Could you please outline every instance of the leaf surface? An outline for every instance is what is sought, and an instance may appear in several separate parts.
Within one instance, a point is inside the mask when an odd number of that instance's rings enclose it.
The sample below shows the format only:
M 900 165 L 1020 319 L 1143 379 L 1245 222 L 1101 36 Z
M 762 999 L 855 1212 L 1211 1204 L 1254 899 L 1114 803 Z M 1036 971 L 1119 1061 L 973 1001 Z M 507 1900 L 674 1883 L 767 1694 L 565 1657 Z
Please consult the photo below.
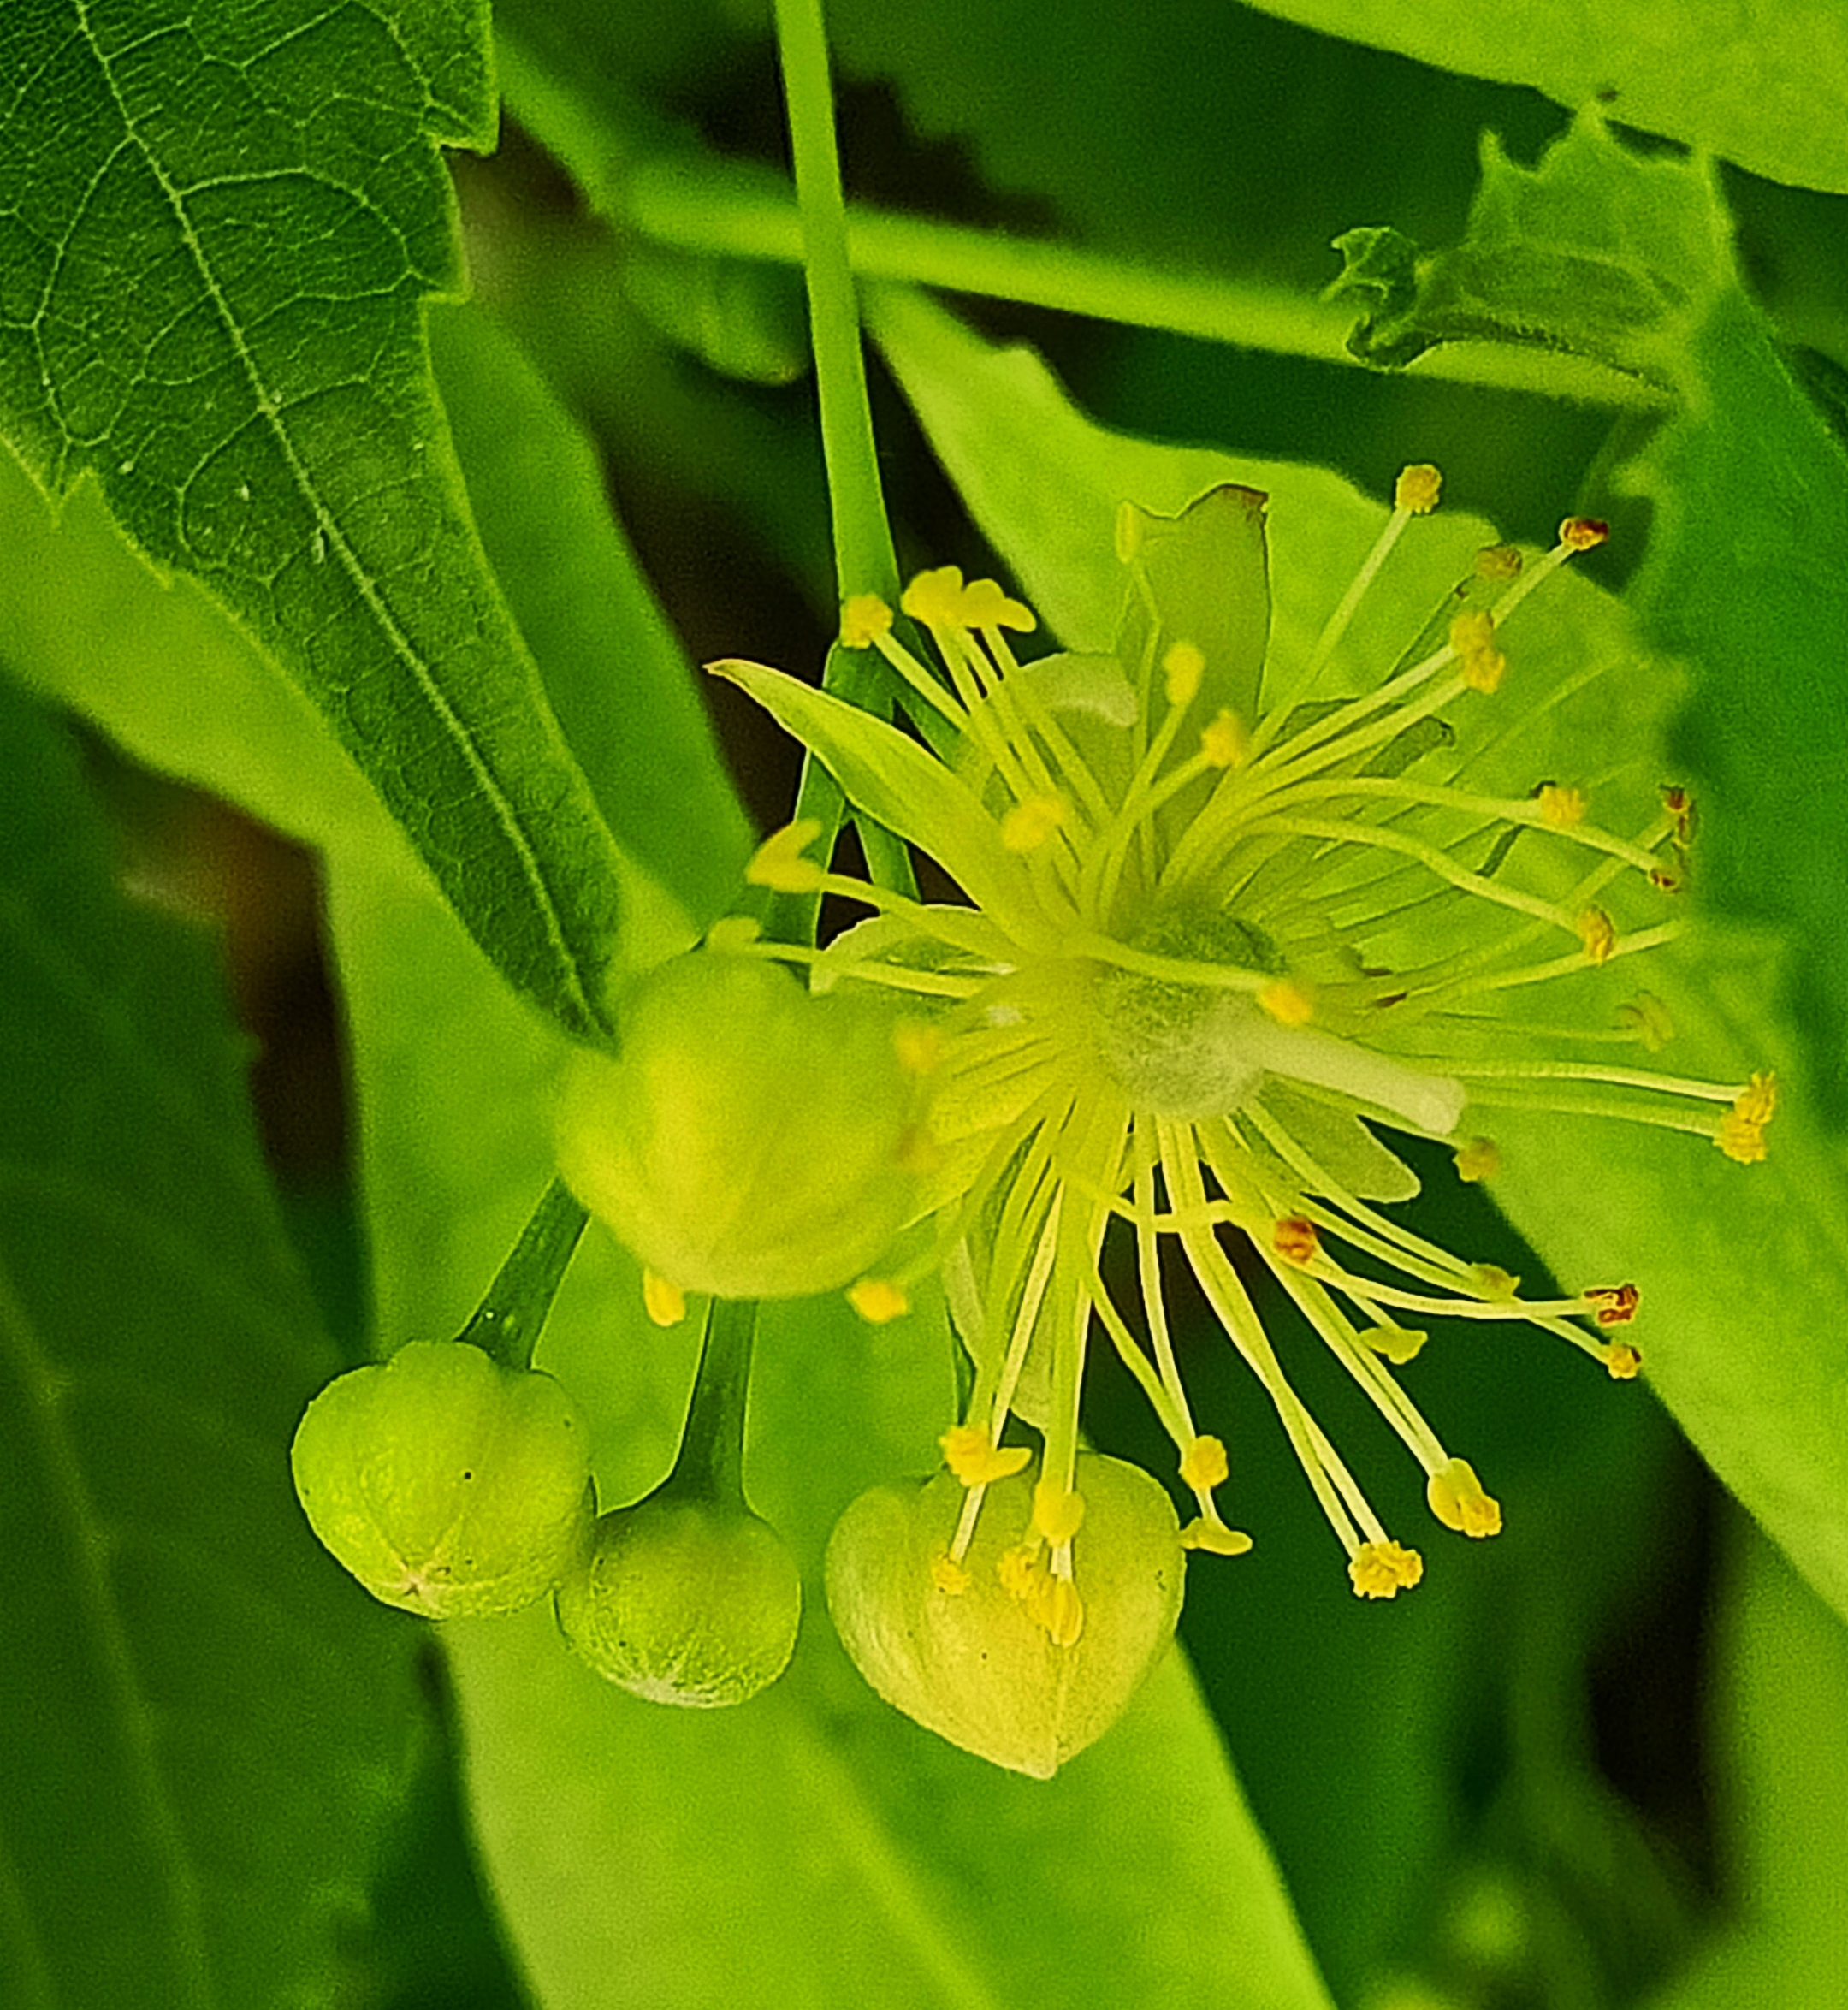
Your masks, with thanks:
M 1536 87 L 1571 110 L 1595 102 L 1624 122 L 1721 154 L 1768 178 L 1848 193 L 1848 16 L 1831 0 L 1635 0 L 1569 23 L 1543 0 L 1427 0 L 1413 8 L 1395 0 L 1253 0 L 1266 11 L 1331 35 L 1395 51 L 1443 69 Z
M 0 1999 L 21 2010 L 221 2010 L 333 2002 L 342 1945 L 402 1784 L 413 1721 L 410 1628 L 371 1604 L 317 1547 L 293 1500 L 287 1450 L 300 1408 L 340 1365 L 278 1219 L 246 1104 L 243 1052 L 206 938 L 124 899 L 112 886 L 105 836 L 68 734 L 0 679 L 0 733 L 9 781 L 0 798 L 0 1012 L 10 1063 L 0 1078 Z
M 617 926 L 615 849 L 543 701 L 530 657 L 483 562 L 427 366 L 423 301 L 459 287 L 452 202 L 435 145 L 488 145 L 495 127 L 483 10 L 473 0 L 380 0 L 328 9 L 311 0 L 155 0 L 133 9 L 85 8 L 78 0 L 19 0 L 0 26 L 0 423 L 37 483 L 55 500 L 87 479 L 151 563 L 198 578 L 314 704 L 400 822 L 476 937 L 516 987 L 582 1033 L 601 1023 L 600 979 Z

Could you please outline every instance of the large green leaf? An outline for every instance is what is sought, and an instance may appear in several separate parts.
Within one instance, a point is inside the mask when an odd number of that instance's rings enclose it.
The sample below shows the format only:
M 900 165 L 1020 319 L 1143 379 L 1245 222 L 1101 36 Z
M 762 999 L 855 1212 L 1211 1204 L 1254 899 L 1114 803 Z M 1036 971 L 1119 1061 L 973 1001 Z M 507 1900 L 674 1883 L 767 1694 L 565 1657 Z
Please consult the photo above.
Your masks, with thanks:
M 411 1752 L 414 1628 L 368 1602 L 314 1544 L 292 1496 L 287 1448 L 302 1405 L 340 1364 L 277 1218 L 246 1101 L 244 1046 L 228 1020 L 212 944 L 198 932 L 127 901 L 112 886 L 105 837 L 68 736 L 0 679 L 0 1018 L 9 1062 L 0 1076 L 0 1999 L 23 2010 L 244 2010 L 334 2001 L 342 1934 L 352 1926 Z
M 1620 1272 L 1642 1285 L 1649 1319 L 1638 1335 L 1657 1388 L 1698 1447 L 1822 1592 L 1848 1615 L 1848 1389 L 1836 1313 L 1848 1279 L 1848 1189 L 1839 1144 L 1821 1125 L 1811 1027 L 1789 1019 L 1776 945 L 1710 928 L 1651 961 L 1647 978 L 1620 963 L 1567 1001 L 1545 993 L 1542 1010 L 1595 1028 L 1640 981 L 1667 997 L 1679 1034 L 1663 1064 L 1723 1081 L 1768 1065 L 1784 1070 L 1786 1097 L 1767 1166 L 1733 1166 L 1702 1141 L 1608 1124 L 1495 1116 L 1507 1163 L 1495 1195 L 1559 1273 L 1593 1282 Z M 1030 596 L 1061 632 L 1090 620 L 1106 529 L 1082 529 L 1093 508 L 1105 526 L 1125 496 L 1170 509 L 1192 488 L 1241 481 L 1269 493 L 1274 653 L 1300 660 L 1368 548 L 1385 513 L 1325 471 L 1131 441 L 1099 427 L 1072 407 L 1043 363 L 1025 350 L 996 351 L 938 311 L 911 302 L 901 316 L 880 309 L 875 323 L 887 353 L 979 525 L 1019 566 Z M 1473 776 L 1512 793 L 1549 776 L 1596 778 L 1598 809 L 1645 818 L 1656 783 L 1675 772 L 1663 738 L 1681 693 L 1673 669 L 1641 648 L 1620 604 L 1582 580 L 1566 578 L 1516 616 L 1509 648 L 1519 649 L 1505 726 L 1473 748 Z M 1442 512 L 1397 552 L 1332 662 L 1336 685 L 1373 683 L 1493 534 L 1488 524 Z M 1769 775 L 1752 846 L 1810 882 L 1786 895 L 1819 909 L 1841 901 L 1848 871 L 1822 863 L 1840 845 L 1840 825 L 1788 780 L 1773 794 Z M 1794 775 L 1840 764 L 1847 741 L 1828 722 L 1835 695 L 1821 674 L 1790 664 L 1805 717 L 1775 726 Z M 1706 874 L 1736 829 L 1736 815 L 1709 818 L 1695 855 Z M 1770 512 L 1762 542 L 1743 553 L 1758 564 L 1810 565 L 1774 541 Z M 1676 490 L 1673 512 L 1717 511 L 1721 502 Z M 1722 571 L 1741 549 L 1715 531 Z M 1829 661 L 1830 640 L 1807 628 L 1818 661 Z M 1702 663 L 1709 684 L 1724 682 L 1722 658 Z
M 549 691 L 613 827 L 685 900 L 703 910 L 720 899 L 745 850 L 745 829 L 697 706 L 689 669 L 616 525 L 601 504 L 588 446 L 515 349 L 476 306 L 440 314 L 434 339 L 445 396 L 454 404 L 463 469 L 515 614 L 534 638 Z M 55 524 L 23 476 L 0 460 L 0 531 L 15 561 L 0 572 L 4 657 L 31 682 L 85 711 L 140 761 L 222 795 L 293 837 L 323 850 L 364 853 L 414 877 L 418 869 L 406 838 L 298 691 L 273 675 L 258 651 L 193 581 L 177 577 L 164 587 L 131 554 L 91 488 L 74 494 Z M 642 885 L 623 860 L 625 892 Z
M 470 1784 L 484 1853 L 524 1961 L 549 2010 L 865 2005 L 1122 2002 L 1193 2003 L 1202 1972 L 1240 1972 L 1267 2005 L 1324 2003 L 1268 1860 L 1183 1670 L 1176 1662 L 1129 1719 L 1046 1786 L 1004 1774 L 953 1750 L 886 1709 L 852 1671 L 828 1630 L 816 1567 L 833 1515 L 862 1485 L 929 1466 L 953 1399 L 951 1346 L 937 1317 L 866 1329 L 838 1302 L 774 1307 L 760 1346 L 746 1484 L 806 1563 L 810 1603 L 792 1671 L 771 1694 L 733 1713 L 678 1713 L 634 1700 L 599 1682 L 567 1655 L 545 1614 L 448 1631 L 470 1748 Z M 333 913 L 352 1011 L 383 1330 L 389 1339 L 442 1329 L 462 1313 L 550 1171 L 546 1106 L 560 1043 L 489 984 L 443 914 L 385 876 L 335 873 Z M 576 1262 L 540 1351 L 592 1418 L 601 1497 L 612 1503 L 645 1491 L 667 1468 L 691 1367 L 691 1338 L 647 1325 L 634 1265 L 595 1229 Z
M 0 26 L 0 425 L 50 497 L 90 479 L 150 560 L 199 578 L 317 707 L 405 827 L 474 934 L 516 986 L 580 1032 L 601 1023 L 601 978 L 617 925 L 615 849 L 545 707 L 530 657 L 483 564 L 427 367 L 423 301 L 459 285 L 449 192 L 436 144 L 489 145 L 495 126 L 479 0 L 382 0 L 329 9 L 311 0 L 163 0 L 98 11 L 71 0 L 15 0 Z
M 1629 0 L 1579 21 L 1567 21 L 1544 0 L 1251 0 L 1251 4 L 1324 33 L 1397 52 L 1440 68 L 1504 82 L 1532 85 L 1572 110 L 1596 101 L 1626 122 L 1721 154 L 1771 179 L 1848 193 L 1848 16 L 1833 0 Z
M 1732 257 L 1731 225 L 1709 166 L 1636 155 L 1586 117 L 1531 171 L 1485 147 L 1484 183 L 1462 243 L 1408 266 L 1402 258 L 1362 287 L 1377 293 L 1380 308 L 1358 337 L 1394 362 L 1454 335 L 1555 345 L 1620 364 L 1671 388 L 1680 405 L 1623 475 L 1655 505 L 1649 543 L 1633 598 L 1655 639 L 1691 663 L 1696 681 L 1673 740 L 1677 760 L 1702 795 L 1701 894 L 1722 913 L 1780 926 L 1793 942 L 1784 1003 L 1802 1035 L 1804 1066 L 1838 1115 L 1848 1108 L 1848 827 L 1836 812 L 1848 776 L 1848 451 L 1781 360 L 1766 321 L 1744 294 Z

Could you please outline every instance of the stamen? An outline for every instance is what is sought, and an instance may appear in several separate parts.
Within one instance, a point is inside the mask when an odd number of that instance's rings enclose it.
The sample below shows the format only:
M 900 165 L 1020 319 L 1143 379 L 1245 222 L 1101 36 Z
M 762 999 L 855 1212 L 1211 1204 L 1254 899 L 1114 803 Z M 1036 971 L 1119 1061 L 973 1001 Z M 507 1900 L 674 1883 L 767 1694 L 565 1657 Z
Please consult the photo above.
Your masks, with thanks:
M 1083 1521 L 1085 1505 L 1081 1494 L 1066 1489 L 1058 1482 L 1048 1477 L 1039 1481 L 1034 1491 L 1032 1527 L 1045 1542 L 1056 1545 L 1069 1544 L 1077 1533 Z
M 1023 1470 L 1031 1461 L 1032 1450 L 1027 1446 L 1002 1447 L 995 1444 L 986 1429 L 965 1423 L 952 1427 L 939 1438 L 947 1467 L 967 1487 L 984 1485 L 1006 1479 Z
M 1210 768 L 1227 770 L 1238 766 L 1247 759 L 1251 745 L 1251 735 L 1239 719 L 1229 709 L 1221 708 L 1200 735 L 1200 755 Z
M 1205 658 L 1201 651 L 1191 642 L 1177 641 L 1170 647 L 1163 660 L 1165 697 L 1170 708 L 1185 709 L 1197 694 L 1204 676 Z
M 1626 1342 L 1612 1343 L 1603 1353 L 1604 1362 L 1610 1377 L 1614 1380 L 1627 1380 L 1635 1379 L 1641 1370 L 1641 1355 L 1633 1345 Z
M 1483 1490 L 1472 1467 L 1462 1459 L 1453 1459 L 1427 1479 L 1427 1502 L 1435 1517 L 1448 1528 L 1476 1539 L 1485 1538 L 1500 1533 L 1503 1523 L 1501 1505 Z
M 906 1294 L 896 1283 L 886 1278 L 868 1278 L 859 1281 L 845 1294 L 853 1309 L 869 1324 L 878 1325 L 890 1323 L 909 1311 L 909 1302 Z
M 1358 1337 L 1366 1346 L 1394 1366 L 1405 1366 L 1417 1357 L 1429 1338 L 1426 1332 L 1391 1325 L 1374 1325 L 1360 1330 Z
M 863 650 L 891 631 L 894 618 L 891 608 L 875 594 L 863 594 L 850 596 L 843 605 L 839 637 L 842 647 Z
M 1594 966 L 1601 966 L 1608 961 L 1617 946 L 1617 933 L 1610 915 L 1602 908 L 1592 906 L 1585 909 L 1578 916 L 1576 926 L 1588 959 Z
M 1501 1169 L 1501 1152 L 1492 1139 L 1478 1136 L 1468 1141 L 1454 1153 L 1454 1166 L 1459 1179 L 1466 1183 L 1478 1183 L 1495 1177 Z
M 1349 1574 L 1356 1595 L 1372 1599 L 1393 1598 L 1400 1589 L 1415 1587 L 1423 1575 L 1422 1560 L 1417 1552 L 1390 1541 L 1368 1543 L 1360 1546 L 1350 1562 Z
M 1549 783 L 1542 785 L 1536 794 L 1542 819 L 1549 827 L 1561 830 L 1569 829 L 1582 823 L 1586 814 L 1587 803 L 1583 792 L 1574 787 L 1563 787 Z
M 683 1289 L 644 1266 L 642 1279 L 644 1309 L 650 1321 L 658 1327 L 667 1329 L 680 1324 L 686 1316 L 686 1300 Z
M 1000 831 L 1002 844 L 1010 851 L 1024 854 L 1036 851 L 1065 822 L 1068 812 L 1065 804 L 1055 796 L 1031 796 L 1010 807 L 1001 818 Z
M 1436 511 L 1442 495 L 1442 478 L 1440 470 L 1430 464 L 1417 464 L 1406 466 L 1396 478 L 1394 496 L 1395 509 L 1413 515 L 1427 515 Z
M 1225 1481 L 1229 1475 L 1229 1463 L 1223 1441 L 1209 1434 L 1197 1437 L 1181 1462 L 1179 1474 L 1183 1485 L 1197 1492 L 1209 1492 Z

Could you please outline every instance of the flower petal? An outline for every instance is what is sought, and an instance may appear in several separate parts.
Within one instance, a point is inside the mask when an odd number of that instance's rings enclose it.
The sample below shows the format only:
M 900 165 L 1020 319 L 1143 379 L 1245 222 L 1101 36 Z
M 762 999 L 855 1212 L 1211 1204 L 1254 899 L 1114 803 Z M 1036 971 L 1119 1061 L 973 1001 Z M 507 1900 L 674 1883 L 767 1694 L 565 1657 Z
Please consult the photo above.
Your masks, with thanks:
M 970 900 L 1016 940 L 1034 943 L 1045 934 L 1047 924 L 1022 860 L 1004 848 L 998 827 L 965 784 L 933 756 L 886 722 L 779 671 L 740 659 L 709 664 L 709 671 L 738 685 L 823 762 L 854 805 L 936 860 L 962 887 Z

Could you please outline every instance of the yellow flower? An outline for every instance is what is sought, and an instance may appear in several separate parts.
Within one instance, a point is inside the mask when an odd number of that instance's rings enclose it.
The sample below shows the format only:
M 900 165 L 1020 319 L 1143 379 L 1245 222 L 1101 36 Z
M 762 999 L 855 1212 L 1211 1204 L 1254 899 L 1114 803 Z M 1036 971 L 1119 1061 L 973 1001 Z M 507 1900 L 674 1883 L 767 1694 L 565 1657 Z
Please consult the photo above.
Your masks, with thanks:
M 1480 1113 L 1515 1096 L 1580 1112 L 1604 1110 L 1709 1136 L 1732 1159 L 1760 1157 L 1775 1095 L 1768 1078 L 1720 1086 L 1649 1073 L 1598 1058 L 1597 1039 L 1655 1046 L 1662 1014 L 1646 993 L 1619 1031 L 1594 1036 L 1590 1058 L 1522 1062 L 1495 1040 L 1500 1013 L 1522 989 L 1648 952 L 1673 934 L 1690 824 L 1678 790 L 1645 827 L 1626 836 L 1599 827 L 1583 780 L 1537 777 L 1519 797 L 1472 787 L 1446 715 L 1507 703 L 1511 621 L 1561 564 L 1602 538 L 1602 525 L 1570 519 L 1553 551 L 1523 565 L 1499 546 L 1371 689 L 1325 692 L 1338 643 L 1406 525 L 1436 500 L 1436 472 L 1407 471 L 1396 509 L 1313 649 L 1270 661 L 1262 497 L 1222 488 L 1165 520 L 1126 505 L 1118 526 L 1125 611 L 1115 652 L 1020 661 L 1009 640 L 1037 625 L 992 581 L 967 584 L 953 567 L 914 580 L 900 610 L 931 635 L 941 670 L 910 650 L 902 628 L 865 597 L 850 603 L 844 639 L 877 650 L 901 680 L 919 738 L 775 671 L 729 661 L 714 667 L 742 685 L 832 769 L 852 803 L 930 856 L 963 900 L 930 904 L 820 868 L 803 877 L 874 915 L 818 951 L 742 942 L 737 952 L 809 963 L 816 987 L 879 986 L 936 1012 L 931 1165 L 909 1253 L 862 1283 L 856 1301 L 897 1303 L 939 1271 L 956 1326 L 978 1367 L 973 1400 L 944 1440 L 963 1514 L 933 1568 L 940 1595 L 958 1596 L 986 1489 L 1018 1469 L 1003 1438 L 1017 1414 L 1045 1433 L 1028 1545 L 1003 1566 L 1067 1589 L 1037 1600 L 1056 1639 L 1082 1627 L 1074 1581 L 1080 1396 L 1086 1349 L 1100 1335 L 1118 1350 L 1173 1441 L 1196 1514 L 1182 1539 L 1193 1548 L 1236 1555 L 1249 1539 L 1228 1525 L 1215 1491 L 1227 1481 L 1226 1452 L 1198 1425 L 1176 1360 L 1163 1253 L 1178 1248 L 1229 1341 L 1263 1385 L 1347 1556 L 1357 1594 L 1389 1598 L 1422 1574 L 1301 1402 L 1246 1281 L 1266 1272 L 1374 1402 L 1425 1473 L 1438 1521 L 1473 1538 L 1501 1527 L 1502 1509 L 1450 1454 L 1393 1371 L 1416 1353 L 1430 1318 L 1517 1320 L 1571 1340 L 1620 1377 L 1640 1357 L 1612 1331 L 1636 1309 L 1626 1284 L 1548 1300 L 1519 1296 L 1507 1275 L 1450 1254 L 1382 1211 L 1419 1183 L 1386 1141 L 1395 1132 L 1444 1141 L 1470 1178 L 1492 1174 Z M 1102 1251 L 1113 1226 L 1133 1243 L 1139 1303 L 1126 1307 L 1105 1281 Z M 756 877 L 785 884 L 808 862 L 800 830 L 766 845 Z

